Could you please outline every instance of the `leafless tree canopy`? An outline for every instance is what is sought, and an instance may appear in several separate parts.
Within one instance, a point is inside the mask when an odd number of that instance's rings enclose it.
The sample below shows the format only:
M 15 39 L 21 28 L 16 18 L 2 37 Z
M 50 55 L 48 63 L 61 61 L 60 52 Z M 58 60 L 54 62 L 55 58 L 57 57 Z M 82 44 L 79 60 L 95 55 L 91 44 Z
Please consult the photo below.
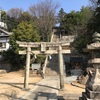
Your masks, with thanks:
M 35 17 L 35 21 L 36 25 L 40 28 L 43 38 L 44 38 L 45 35 L 48 39 L 48 37 L 50 34 L 50 32 L 55 23 L 55 17 L 56 11 L 59 6 L 60 5 L 56 2 L 55 4 L 52 0 L 43 0 L 39 2 L 37 3 L 39 4 L 34 4 L 29 7 L 29 12 Z
M 14 8 L 10 9 L 7 13 L 7 15 L 13 18 L 17 18 L 20 17 L 20 16 L 23 12 L 24 11 L 20 8 Z
M 95 8 L 99 6 L 100 2 L 100 0 L 90 0 L 90 2 L 91 2 L 93 7 Z

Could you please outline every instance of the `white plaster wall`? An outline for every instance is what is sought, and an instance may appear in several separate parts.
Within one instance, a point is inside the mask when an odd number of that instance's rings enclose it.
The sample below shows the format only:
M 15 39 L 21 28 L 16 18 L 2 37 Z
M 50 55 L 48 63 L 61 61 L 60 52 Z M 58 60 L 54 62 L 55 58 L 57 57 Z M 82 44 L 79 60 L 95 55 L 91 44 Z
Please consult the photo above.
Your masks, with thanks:
M 9 43 L 6 43 L 6 47 L 4 48 L 0 48 L 0 51 L 4 51 L 8 50 L 10 46 Z
M 6 43 L 6 50 L 8 50 L 10 46 L 9 43 Z

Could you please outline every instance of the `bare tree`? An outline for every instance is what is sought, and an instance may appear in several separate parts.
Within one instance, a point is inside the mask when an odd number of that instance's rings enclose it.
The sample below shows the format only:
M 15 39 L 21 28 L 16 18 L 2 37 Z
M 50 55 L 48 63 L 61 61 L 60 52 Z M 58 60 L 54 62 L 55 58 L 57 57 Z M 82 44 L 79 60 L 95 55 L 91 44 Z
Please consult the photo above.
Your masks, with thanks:
M 92 6 L 94 9 L 98 7 L 99 5 L 100 7 L 100 0 L 88 0 L 91 2 Z
M 23 12 L 24 11 L 20 8 L 14 8 L 10 9 L 7 13 L 8 16 L 12 18 L 19 18 L 20 16 Z
M 35 20 L 34 20 L 36 24 L 39 28 L 42 36 L 43 41 L 49 41 L 50 34 L 53 26 L 54 26 L 56 21 L 56 16 L 55 18 L 56 11 L 59 6 L 60 5 L 56 2 L 55 4 L 52 0 L 44 0 L 40 1 L 36 4 L 31 5 L 29 8 L 29 12 L 34 16 Z

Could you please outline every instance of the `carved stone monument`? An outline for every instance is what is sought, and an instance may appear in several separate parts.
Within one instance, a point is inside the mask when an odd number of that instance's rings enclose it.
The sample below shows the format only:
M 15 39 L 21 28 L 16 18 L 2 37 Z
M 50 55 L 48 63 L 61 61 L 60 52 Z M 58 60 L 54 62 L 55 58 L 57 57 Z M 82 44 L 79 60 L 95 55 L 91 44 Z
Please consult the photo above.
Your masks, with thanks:
M 90 72 L 89 80 L 88 81 L 86 85 L 86 90 L 82 95 L 82 96 L 81 100 L 100 100 L 100 33 L 95 32 L 93 35 L 93 44 L 92 42 L 89 46 L 88 44 L 87 47 L 88 50 L 91 54 L 92 55 L 92 59 L 88 61 L 89 64 L 90 62 L 93 66 L 95 70 L 94 73 Z

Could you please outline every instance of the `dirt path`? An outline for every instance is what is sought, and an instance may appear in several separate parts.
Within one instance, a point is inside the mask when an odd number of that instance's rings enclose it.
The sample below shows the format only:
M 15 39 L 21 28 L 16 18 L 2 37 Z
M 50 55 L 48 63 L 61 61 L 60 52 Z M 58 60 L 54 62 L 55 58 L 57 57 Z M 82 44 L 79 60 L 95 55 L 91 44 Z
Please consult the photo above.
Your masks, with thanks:
M 79 100 L 79 97 L 81 97 L 82 96 L 82 92 L 85 92 L 85 85 L 82 85 L 75 82 L 73 82 L 74 85 L 71 84 L 67 84 L 67 83 L 65 84 L 65 89 L 63 91 L 59 91 L 58 97 L 59 96 L 59 99 L 62 99 L 62 100 L 65 99 L 65 100 Z M 64 98 L 62 99 L 62 98 Z
M 28 91 L 24 91 L 22 90 L 23 86 L 24 79 L 24 75 L 23 71 L 19 71 L 17 72 L 12 72 L 4 74 L 0 74 L 0 100 L 15 100 L 12 98 L 19 98 L 28 93 L 30 92 Z M 58 95 L 64 97 L 67 95 L 65 94 L 76 94 L 74 93 L 80 94 L 85 91 L 84 86 L 82 87 L 84 88 L 79 88 L 83 86 L 78 85 L 78 87 L 74 86 L 73 86 L 70 84 L 65 84 L 65 90 L 63 91 L 59 91 Z M 37 76 L 33 77 L 32 76 L 30 77 L 29 78 L 29 88 L 32 89 L 34 88 L 35 84 L 36 83 L 40 81 L 41 80 L 43 79 L 40 77 L 35 77 Z
M 0 100 L 10 100 L 10 98 L 15 98 L 15 97 L 19 98 L 20 97 L 29 91 L 24 91 L 22 90 L 23 86 L 24 78 L 23 74 L 24 76 L 23 71 L 19 71 L 17 72 L 12 72 L 4 74 L 0 74 Z M 34 88 L 34 84 L 38 82 L 43 78 L 40 77 L 29 77 L 29 86 L 30 90 L 32 88 Z

